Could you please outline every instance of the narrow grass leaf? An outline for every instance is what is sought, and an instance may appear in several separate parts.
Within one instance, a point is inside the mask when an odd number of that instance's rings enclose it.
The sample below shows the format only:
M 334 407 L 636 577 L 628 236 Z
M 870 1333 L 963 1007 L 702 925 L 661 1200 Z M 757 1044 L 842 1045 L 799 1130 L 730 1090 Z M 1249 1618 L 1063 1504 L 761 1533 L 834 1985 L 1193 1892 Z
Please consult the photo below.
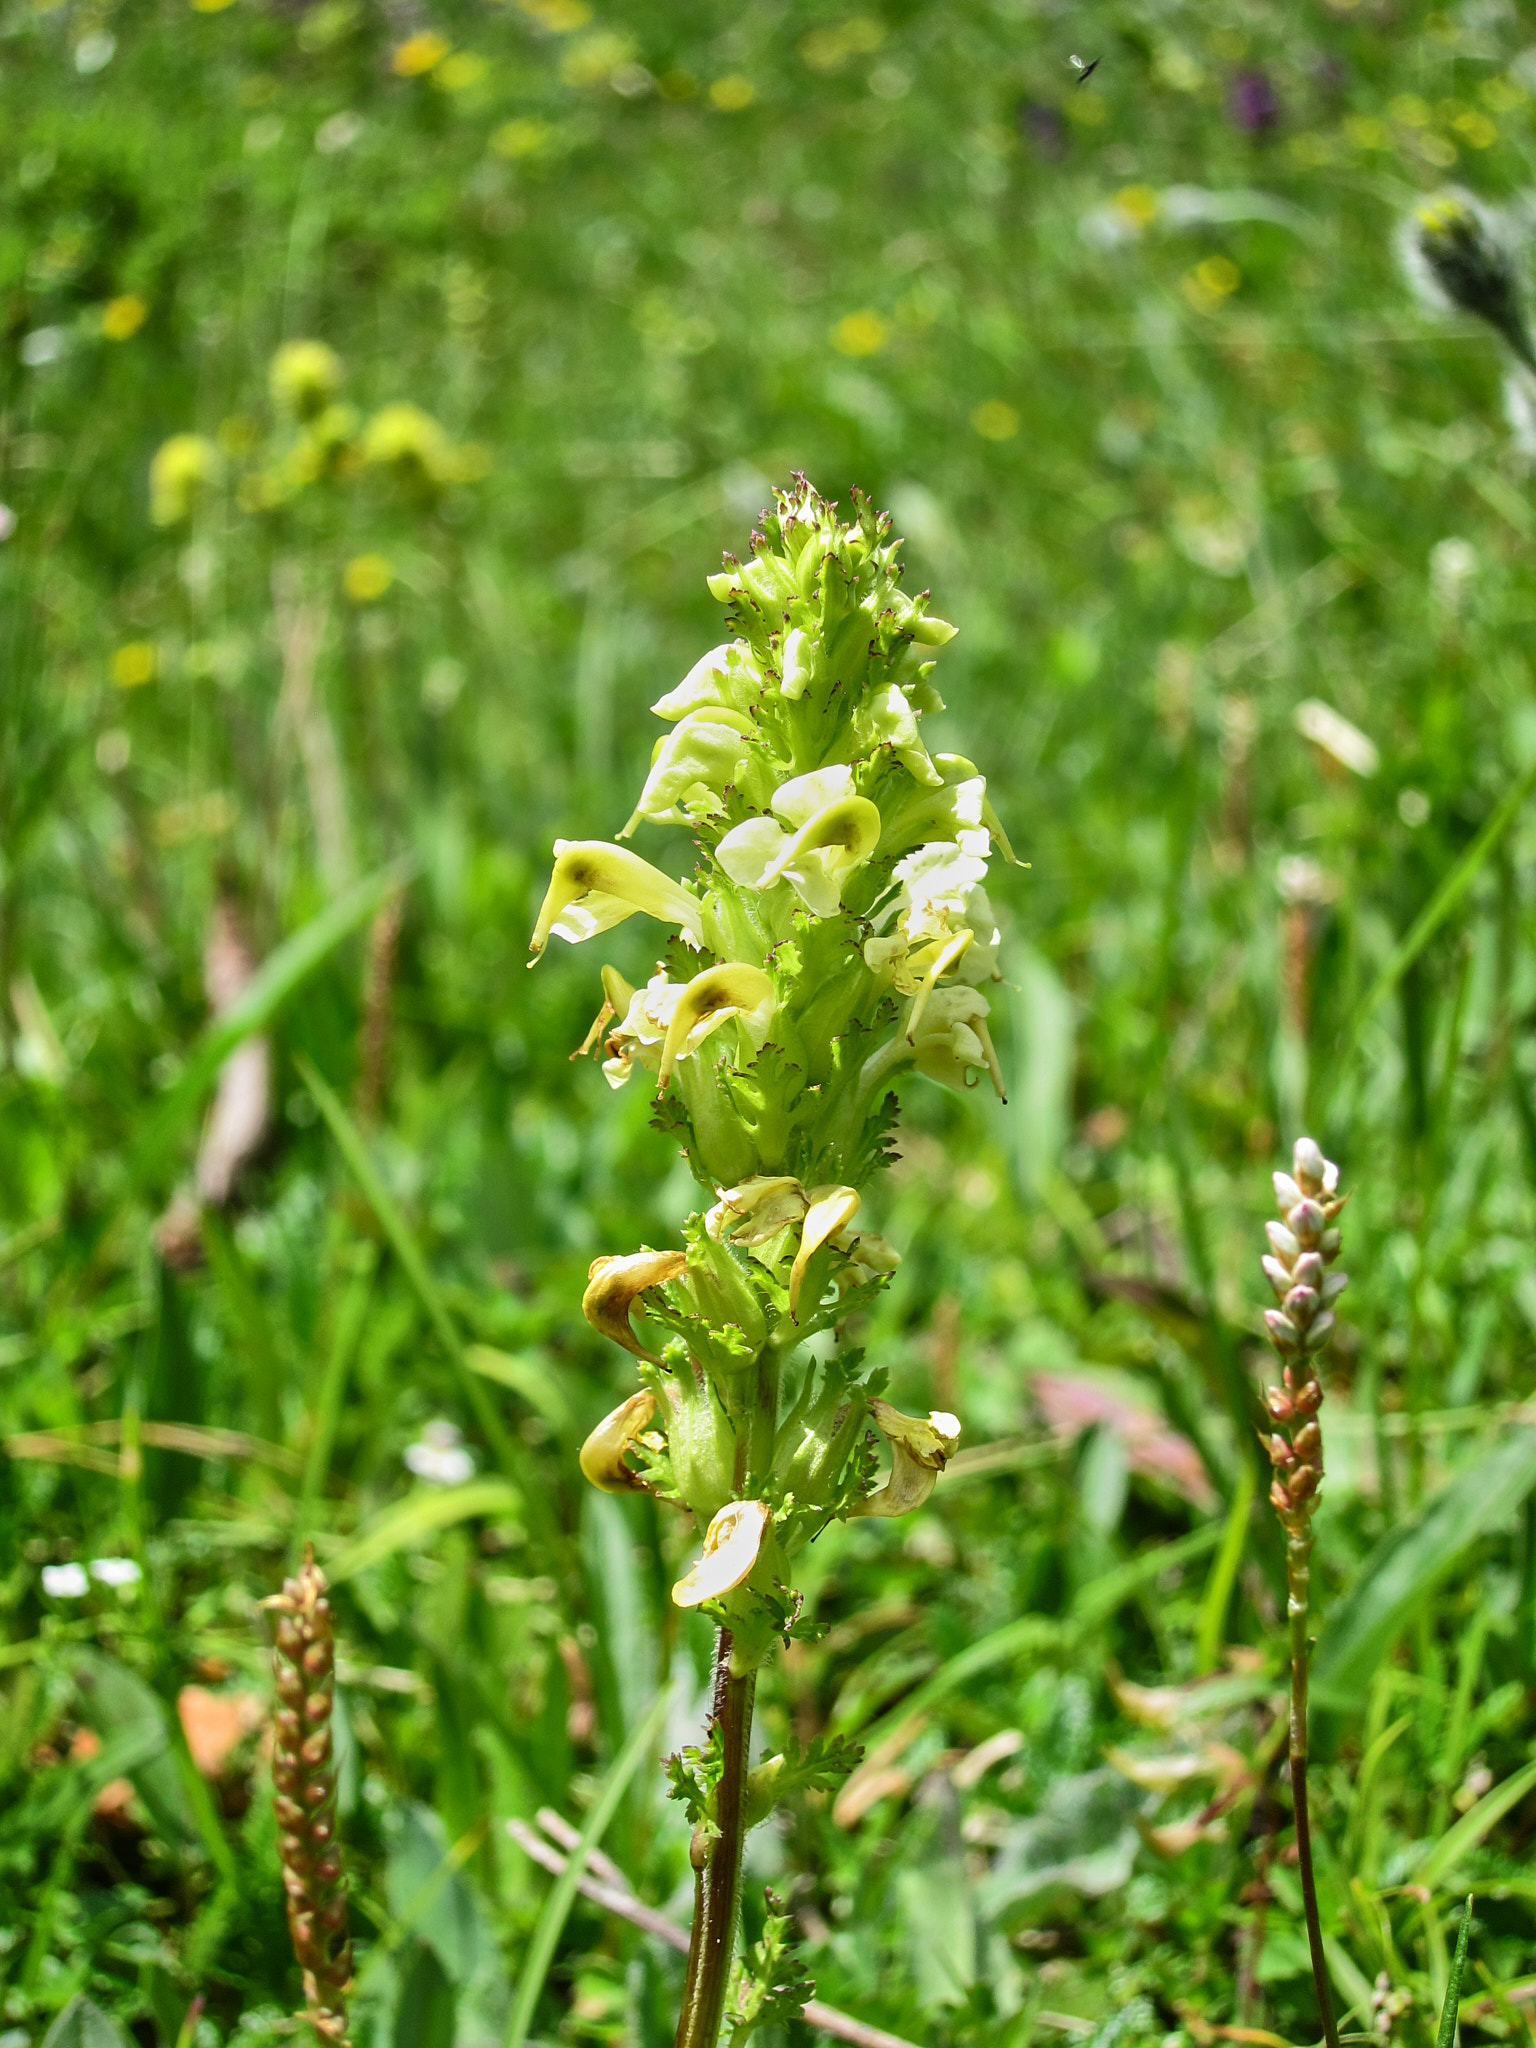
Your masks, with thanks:
M 1481 1535 L 1508 1522 L 1536 1483 L 1536 1429 L 1516 1429 L 1473 1461 L 1411 1521 L 1389 1533 L 1366 1562 L 1356 1580 L 1325 1626 L 1312 1675 L 1312 1691 L 1319 1704 L 1342 1710 L 1355 1708 L 1363 1698 L 1371 1675 L 1419 1605 Z
M 1474 1902 L 1473 1895 L 1469 1893 L 1466 1900 L 1448 1983 L 1435 2048 L 1451 2048 L 1455 2039 L 1461 1992 L 1466 1965 Z
M 549 1893 L 529 1945 L 515 1993 L 505 2039 L 505 2048 L 523 2048 L 563 1928 L 591 1853 L 598 1847 L 634 1774 L 644 1760 L 663 1722 L 668 1698 L 664 1692 L 640 1720 L 616 1760 L 559 1877 Z
M 491 1476 L 454 1487 L 418 1490 L 380 1513 L 325 1564 L 326 1577 L 333 1584 L 342 1583 L 400 1551 L 445 1528 L 472 1517 L 509 1514 L 521 1508 L 521 1494 L 504 1479 Z
M 449 1359 L 464 1394 L 487 1441 L 504 1471 L 515 1475 L 519 1463 L 510 1438 L 483 1383 L 470 1369 L 465 1348 L 419 1243 L 379 1173 L 363 1137 L 340 1100 L 307 1058 L 300 1055 L 294 1062 L 385 1235 Z
M 195 1112 L 227 1056 L 246 1039 L 266 1028 L 286 1003 L 345 938 L 368 921 L 380 905 L 408 881 L 416 869 L 413 857 L 394 862 L 354 885 L 276 948 L 227 1011 L 204 1031 L 178 1079 L 161 1102 L 132 1158 L 132 1176 L 135 1187 L 149 1177 Z
M 1413 1881 L 1431 1891 L 1454 1872 L 1462 1858 L 1481 1843 L 1490 1830 L 1536 1785 L 1536 1759 L 1487 1793 L 1446 1832 L 1422 1860 L 1413 1874 Z

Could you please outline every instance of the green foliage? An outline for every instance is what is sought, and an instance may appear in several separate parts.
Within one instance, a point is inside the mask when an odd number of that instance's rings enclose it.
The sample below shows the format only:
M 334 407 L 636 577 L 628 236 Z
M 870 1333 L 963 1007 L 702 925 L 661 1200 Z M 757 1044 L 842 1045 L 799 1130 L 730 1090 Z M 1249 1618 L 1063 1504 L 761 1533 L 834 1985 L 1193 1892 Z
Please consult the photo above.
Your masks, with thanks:
M 807 1999 L 814 1995 L 815 1985 L 804 1970 L 795 1949 L 792 1920 L 770 1889 L 765 1895 L 767 1909 L 762 1933 L 747 1955 L 738 1962 L 728 1995 L 725 2018 L 727 2048 L 739 2048 L 760 2028 L 785 2024 L 799 2017 Z
M 869 1756 L 839 1790 L 785 1803 L 759 1836 L 826 2000 L 927 2048 L 1014 2048 L 1096 2029 L 1199 2048 L 1207 2024 L 1315 2039 L 1277 1722 L 1279 1558 L 1257 1510 L 1238 1564 L 1222 1548 L 1260 1360 L 1255 1232 L 1289 1139 L 1312 1128 L 1354 1189 L 1313 1568 L 1319 1663 L 1311 1781 L 1326 1926 L 1378 2008 L 1343 2027 L 1429 2048 L 1450 1981 L 1464 1884 L 1479 1895 L 1460 2038 L 1493 2042 L 1528 2009 L 1499 1996 L 1536 1972 L 1529 1852 L 1536 1633 L 1536 1515 L 1518 1480 L 1536 1293 L 1531 493 L 1515 365 L 1487 318 L 1419 305 L 1399 266 L 1398 230 L 1449 183 L 1472 192 L 1531 305 L 1519 205 L 1536 131 L 1520 9 L 1116 2 L 1084 27 L 1017 5 L 711 9 L 445 0 L 409 24 L 348 1 L 14 5 L 0 17 L 0 443 L 0 982 L 0 2029 L 36 2046 L 81 1997 L 145 2048 L 216 2048 L 282 2040 L 297 2005 L 257 1710 L 271 1701 L 264 1599 L 308 1538 L 338 1560 L 340 1793 L 365 2039 L 395 2040 L 422 1944 L 450 1980 L 461 2038 L 497 2038 L 551 1883 L 505 1831 L 549 1806 L 579 1830 L 654 1681 L 695 1726 L 707 1633 L 668 1597 L 692 1553 L 669 1501 L 629 1495 L 588 1544 L 573 1451 L 633 1377 L 576 1311 L 590 1260 L 623 1244 L 675 1245 L 697 1206 L 680 1106 L 567 1059 L 593 1020 L 590 950 L 522 968 L 556 833 L 622 829 L 659 730 L 646 709 L 722 631 L 701 579 L 792 469 L 893 512 L 909 575 L 959 627 L 925 734 L 975 754 L 1024 870 L 994 890 L 1009 964 L 992 1013 L 1009 1103 L 917 1087 L 847 1158 L 902 1266 L 842 1331 L 902 1410 L 959 1413 L 965 1446 L 909 1521 L 834 1523 L 799 1552 L 796 1639 L 760 1681 L 763 1748 L 858 1736 Z M 577 1898 L 540 1982 L 535 2035 L 667 2048 L 682 1976 L 667 1946 Z M 270 1055 L 268 1115 L 227 1204 L 177 1239 L 221 1064 L 246 1032 Z M 690 1825 L 645 1762 L 603 1840 L 648 1904 L 686 1896 Z M 255 974 L 215 1016 L 203 957 L 227 904 Z M 1319 745 L 1314 699 L 1371 742 L 1374 774 Z M 637 988 L 658 954 L 636 918 L 603 955 Z M 645 822 L 647 856 L 689 881 L 690 828 Z M 185 1720 L 234 1738 L 209 1777 L 175 1743 Z M 849 1485 L 878 1488 L 890 1456 L 859 1428 Z M 140 1567 L 138 1585 L 42 1576 L 109 1560 Z M 792 931 L 778 970 L 814 982 L 825 963 Z M 392 957 L 377 906 L 404 891 Z

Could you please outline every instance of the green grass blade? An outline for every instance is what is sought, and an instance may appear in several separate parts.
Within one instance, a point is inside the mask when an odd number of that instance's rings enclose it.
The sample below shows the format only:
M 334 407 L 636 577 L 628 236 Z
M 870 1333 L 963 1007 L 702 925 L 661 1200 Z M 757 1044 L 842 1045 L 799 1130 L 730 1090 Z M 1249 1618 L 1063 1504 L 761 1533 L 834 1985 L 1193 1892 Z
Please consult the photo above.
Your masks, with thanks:
M 636 1726 L 616 1760 L 559 1877 L 547 1897 L 524 1960 L 507 2027 L 504 2048 L 523 2048 L 558 1942 L 591 1852 L 598 1847 L 628 1786 L 660 1728 L 666 1705 L 666 1694 L 657 1698 Z
M 1414 1612 L 1482 1534 L 1507 1522 L 1536 1484 L 1536 1429 L 1512 1430 L 1459 1473 L 1414 1519 L 1391 1531 L 1373 1552 L 1325 1626 L 1312 1671 L 1312 1693 L 1320 1704 L 1347 1710 L 1358 1707 L 1373 1671 Z
M 1536 1760 L 1533 1760 L 1487 1793 L 1441 1837 L 1413 1872 L 1412 1881 L 1431 1891 L 1455 1870 L 1461 1858 L 1478 1846 L 1494 1825 L 1536 1785 Z
M 1473 1895 L 1469 1893 L 1466 1900 L 1449 1977 L 1435 2048 L 1451 2048 L 1455 2038 L 1462 1985 L 1466 1964 L 1474 1901 Z
M 473 1516 L 512 1513 L 522 1506 L 522 1495 L 504 1479 L 493 1476 L 471 1481 L 457 1487 L 421 1489 L 387 1507 L 324 1565 L 329 1583 L 338 1584 L 431 1534 Z
M 1253 1465 L 1246 1461 L 1239 1467 L 1235 1489 L 1224 1525 L 1220 1548 L 1212 1567 L 1202 1599 L 1198 1624 L 1196 1670 L 1202 1674 L 1216 1669 L 1227 1614 L 1246 1543 L 1256 1489 Z
M 1372 1015 L 1445 923 L 1513 824 L 1536 783 L 1536 761 L 1532 762 L 1516 780 L 1465 852 L 1436 889 L 1427 905 L 1401 940 L 1355 1012 L 1347 1030 L 1336 1071 L 1335 1088 L 1354 1052 Z
M 296 1521 L 300 1535 L 308 1532 L 329 1473 L 347 1377 L 367 1317 L 375 1267 L 373 1247 L 368 1245 L 351 1277 L 338 1309 L 314 1410 Z
M 135 1187 L 152 1174 L 195 1112 L 229 1054 L 247 1038 L 265 1029 L 285 1004 L 343 940 L 369 920 L 381 905 L 412 878 L 416 865 L 413 856 L 392 863 L 353 886 L 274 950 L 227 1012 L 205 1029 L 178 1079 L 161 1102 L 133 1155 L 131 1170 Z
M 466 1350 L 418 1242 L 379 1173 L 361 1133 L 338 1097 L 305 1056 L 296 1057 L 296 1066 L 448 1356 L 466 1400 L 504 1473 L 516 1477 L 520 1464 L 510 1438 L 483 1381 L 471 1369 Z

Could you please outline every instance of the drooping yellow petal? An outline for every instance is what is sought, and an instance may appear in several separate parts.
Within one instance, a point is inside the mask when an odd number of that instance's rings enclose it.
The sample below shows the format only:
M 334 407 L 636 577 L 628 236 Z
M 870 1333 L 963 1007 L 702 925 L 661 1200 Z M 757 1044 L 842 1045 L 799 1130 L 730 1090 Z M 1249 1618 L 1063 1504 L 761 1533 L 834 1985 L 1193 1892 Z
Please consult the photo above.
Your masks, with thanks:
M 842 889 L 850 873 L 874 852 L 881 834 L 881 815 L 875 803 L 856 794 L 824 806 L 790 837 L 765 871 L 762 887 L 786 878 L 809 910 L 819 917 L 833 916 L 839 908 Z
M 892 1447 L 892 1470 L 887 1484 L 849 1511 L 854 1515 L 887 1518 L 904 1514 L 922 1505 L 931 1496 L 938 1475 L 957 1446 L 962 1426 L 953 1414 L 934 1410 L 926 1420 L 908 1416 L 877 1397 L 869 1402 L 871 1417 L 886 1436 Z
M 970 928 L 964 928 L 943 944 L 926 971 L 914 997 L 905 1032 L 909 1044 L 913 1043 L 929 999 L 939 979 L 958 965 L 974 942 L 975 934 Z
M 602 1256 L 592 1262 L 582 1303 L 583 1313 L 594 1328 L 646 1362 L 659 1363 L 659 1357 L 639 1343 L 630 1324 L 630 1314 L 635 1301 L 645 1290 L 679 1276 L 686 1269 L 686 1253 L 680 1250 L 643 1250 L 631 1254 Z
M 730 1502 L 716 1513 L 705 1534 L 702 1557 L 672 1589 L 673 1602 L 681 1608 L 697 1607 L 705 1601 L 719 1598 L 741 1584 L 753 1570 L 772 1521 L 768 1505 L 756 1500 Z
M 847 1227 L 860 1208 L 860 1197 L 856 1189 L 841 1185 L 822 1187 L 809 1191 L 807 1198 L 808 1203 L 800 1246 L 792 1266 L 789 1285 L 790 1316 L 797 1317 L 800 1292 L 810 1260 L 825 1242 Z
M 658 1077 L 658 1093 L 666 1089 L 679 1056 L 697 1049 L 704 1039 L 732 1017 L 740 1017 L 758 1044 L 765 1035 L 777 1001 L 770 977 L 760 968 L 740 963 L 724 963 L 702 971 L 688 983 L 674 1010 L 663 1047 Z
M 580 1452 L 580 1467 L 587 1480 L 600 1490 L 611 1493 L 643 1490 L 642 1483 L 624 1462 L 626 1452 L 648 1427 L 655 1412 L 655 1398 L 649 1391 L 641 1391 L 632 1396 L 602 1420 L 588 1436 Z
M 555 841 L 555 865 L 529 947 L 536 960 L 541 957 L 552 933 L 576 944 L 640 912 L 680 926 L 697 943 L 703 943 L 700 904 L 684 887 L 632 852 L 604 841 Z

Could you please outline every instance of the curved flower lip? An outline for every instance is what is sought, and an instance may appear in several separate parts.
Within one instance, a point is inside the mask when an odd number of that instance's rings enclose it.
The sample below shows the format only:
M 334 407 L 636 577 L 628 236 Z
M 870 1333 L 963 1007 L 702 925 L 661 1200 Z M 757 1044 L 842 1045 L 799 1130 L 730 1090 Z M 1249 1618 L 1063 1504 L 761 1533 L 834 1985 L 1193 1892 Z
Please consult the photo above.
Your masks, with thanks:
M 655 1398 L 649 1391 L 641 1391 L 630 1397 L 601 1421 L 586 1438 L 579 1455 L 580 1468 L 588 1481 L 600 1490 L 612 1493 L 644 1490 L 643 1481 L 623 1462 L 627 1451 L 649 1426 L 655 1411 Z
M 850 1510 L 853 1515 L 889 1518 L 904 1514 L 923 1504 L 932 1494 L 937 1478 L 957 1446 L 962 1427 L 955 1416 L 945 1411 L 932 1411 L 926 1421 L 906 1415 L 880 1398 L 870 1400 L 870 1414 L 892 1446 L 892 1470 L 886 1485 Z
M 773 1520 L 768 1506 L 760 1500 L 731 1501 L 717 1512 L 705 1533 L 702 1556 L 689 1572 L 672 1587 L 672 1600 L 681 1608 L 697 1607 L 707 1600 L 719 1598 L 741 1585 L 755 1566 Z
M 719 1199 L 706 1215 L 706 1233 L 718 1243 L 728 1235 L 743 1248 L 765 1241 L 789 1223 L 799 1220 L 805 1213 L 805 1192 L 798 1179 L 790 1175 L 762 1175 L 750 1177 L 735 1187 L 719 1191 Z
M 841 1235 L 858 1211 L 861 1201 L 858 1191 L 848 1185 L 822 1186 L 807 1192 L 807 1206 L 800 1247 L 792 1265 L 789 1286 L 790 1315 L 797 1320 L 800 1294 L 810 1260 L 825 1242 Z
M 725 963 L 704 970 L 688 983 L 677 1000 L 664 1041 L 658 1075 L 658 1092 L 666 1090 L 678 1059 L 696 1050 L 712 1032 L 733 1017 L 740 1018 L 756 1044 L 762 1044 L 777 1004 L 772 980 L 762 969 L 743 963 Z
M 529 944 L 535 964 L 546 948 L 551 932 L 574 944 L 610 928 L 640 911 L 681 927 L 695 945 L 703 943 L 700 903 L 681 885 L 631 851 L 608 842 L 556 840 L 554 870 Z
M 594 1328 L 649 1364 L 660 1364 L 660 1358 L 638 1342 L 629 1319 L 634 1302 L 645 1290 L 682 1275 L 688 1261 L 682 1250 L 642 1250 L 632 1254 L 602 1256 L 592 1262 L 582 1302 L 583 1313 Z
M 720 793 L 739 776 L 759 730 L 748 715 L 723 706 L 711 706 L 689 713 L 657 743 L 648 775 L 635 809 L 617 837 L 626 841 L 646 817 L 659 822 L 685 822 L 688 814 L 678 806 L 691 791 L 708 789 L 718 810 Z
M 719 681 L 729 674 L 733 662 L 760 683 L 749 644 L 741 640 L 721 644 L 702 656 L 681 682 L 652 705 L 652 712 L 665 719 L 675 721 L 694 711 L 722 706 L 724 702 Z
M 835 915 L 840 906 L 842 887 L 851 872 L 870 857 L 879 841 L 881 822 L 879 809 L 867 798 L 849 794 L 824 805 L 789 835 L 770 817 L 752 817 L 725 835 L 716 847 L 716 857 L 726 874 L 740 886 L 762 890 L 787 880 L 806 908 L 821 918 Z

